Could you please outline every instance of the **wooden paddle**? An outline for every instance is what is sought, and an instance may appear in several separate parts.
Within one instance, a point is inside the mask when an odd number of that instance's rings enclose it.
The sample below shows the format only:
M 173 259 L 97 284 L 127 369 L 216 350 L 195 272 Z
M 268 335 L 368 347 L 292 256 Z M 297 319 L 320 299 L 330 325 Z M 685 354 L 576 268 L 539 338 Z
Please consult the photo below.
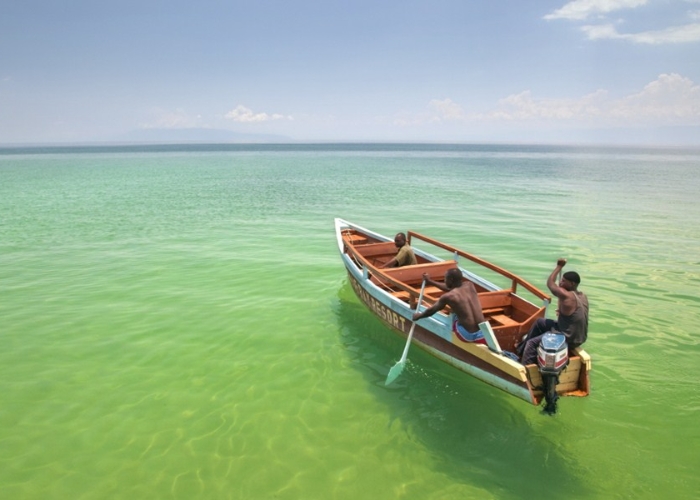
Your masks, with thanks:
M 402 372 L 406 363 L 407 355 L 414 331 L 416 323 L 417 322 L 413 321 L 410 330 L 404 350 L 400 360 L 390 369 L 386 380 L 385 385 L 391 384 Z M 422 284 L 416 308 L 416 312 L 418 311 L 421 304 L 426 283 L 425 279 Z

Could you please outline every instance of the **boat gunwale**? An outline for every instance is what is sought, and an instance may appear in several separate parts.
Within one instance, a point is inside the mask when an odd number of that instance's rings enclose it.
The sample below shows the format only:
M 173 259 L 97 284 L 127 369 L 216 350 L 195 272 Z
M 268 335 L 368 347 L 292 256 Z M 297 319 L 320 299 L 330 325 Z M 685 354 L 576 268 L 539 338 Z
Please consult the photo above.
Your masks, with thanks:
M 511 280 L 511 289 L 512 293 L 517 293 L 517 285 L 520 285 L 537 297 L 550 303 L 551 301 L 551 296 L 547 294 L 516 274 L 510 272 L 503 268 L 483 259 L 451 245 L 447 244 L 413 231 L 408 231 L 409 239 L 409 244 L 412 236 L 413 237 L 448 251 L 455 253 L 472 261 L 473 262 L 499 274 Z

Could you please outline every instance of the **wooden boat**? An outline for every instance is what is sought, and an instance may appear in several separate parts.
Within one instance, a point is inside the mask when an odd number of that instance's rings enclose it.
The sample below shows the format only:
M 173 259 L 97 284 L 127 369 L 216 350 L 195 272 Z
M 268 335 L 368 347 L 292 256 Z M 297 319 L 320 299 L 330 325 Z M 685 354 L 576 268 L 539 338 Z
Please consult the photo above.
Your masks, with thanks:
M 436 240 L 412 231 L 405 234 L 416 256 L 417 264 L 395 268 L 380 269 L 381 265 L 391 260 L 397 252 L 393 239 L 376 233 L 337 217 L 335 224 L 337 244 L 351 284 L 358 298 L 385 324 L 398 333 L 407 336 L 412 324 L 412 315 L 416 308 L 424 272 L 434 281 L 444 282 L 444 274 L 448 269 L 457 267 L 461 270 L 464 278 L 474 282 L 486 321 L 482 326 L 487 345 L 464 341 L 452 328 L 451 314 L 446 310 L 416 322 L 412 342 L 438 358 L 475 377 L 512 395 L 536 405 L 543 400 L 542 380 L 537 364 L 523 366 L 512 353 L 516 344 L 538 318 L 545 316 L 551 297 L 519 277 L 478 257 Z M 580 347 L 569 352 L 569 364 L 561 374 L 556 388 L 559 395 L 586 396 L 590 392 L 589 376 L 591 361 L 589 355 Z M 424 290 L 421 307 L 430 307 L 443 293 L 439 288 L 427 286 Z M 447 258 L 442 258 L 427 252 L 426 248 L 432 252 L 446 254 Z M 503 289 L 490 280 L 508 283 Z M 488 275 L 489 279 L 480 276 L 477 272 Z

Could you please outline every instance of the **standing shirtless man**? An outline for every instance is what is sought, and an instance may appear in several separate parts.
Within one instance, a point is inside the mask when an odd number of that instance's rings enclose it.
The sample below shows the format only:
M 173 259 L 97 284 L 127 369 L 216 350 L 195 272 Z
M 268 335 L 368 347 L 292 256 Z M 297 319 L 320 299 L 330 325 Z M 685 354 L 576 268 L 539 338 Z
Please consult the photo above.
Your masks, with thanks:
M 456 318 L 456 327 L 461 329 L 464 337 L 473 341 L 482 336 L 478 325 L 485 320 L 474 284 L 468 280 L 464 281 L 461 271 L 455 267 L 446 271 L 444 284 L 431 280 L 427 274 L 422 274 L 426 284 L 437 287 L 445 292 L 435 304 L 421 312 L 414 313 L 413 321 L 431 316 L 446 306 L 450 307 Z

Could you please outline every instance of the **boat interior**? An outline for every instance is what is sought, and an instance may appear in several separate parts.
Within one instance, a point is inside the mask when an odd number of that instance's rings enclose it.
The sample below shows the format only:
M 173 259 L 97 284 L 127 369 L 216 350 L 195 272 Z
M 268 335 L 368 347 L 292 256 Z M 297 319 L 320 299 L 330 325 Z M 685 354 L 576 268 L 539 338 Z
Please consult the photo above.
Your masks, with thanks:
M 353 249 L 349 252 L 359 267 L 368 264 L 376 269 L 371 274 L 371 280 L 397 298 L 409 304 L 411 308 L 415 308 L 422 284 L 424 272 L 431 280 L 443 284 L 446 270 L 457 267 L 457 262 L 453 260 L 432 262 L 416 254 L 418 264 L 399 268 L 379 269 L 396 255 L 397 249 L 393 242 L 382 242 L 373 240 L 366 235 L 354 232 L 349 232 L 342 235 L 347 247 Z M 478 284 L 474 282 L 484 315 L 491 325 L 502 349 L 513 350 L 523 328 L 528 328 L 542 309 L 519 296 L 510 289 L 490 291 Z M 422 305 L 426 307 L 438 300 L 444 291 L 436 286 L 426 286 Z

